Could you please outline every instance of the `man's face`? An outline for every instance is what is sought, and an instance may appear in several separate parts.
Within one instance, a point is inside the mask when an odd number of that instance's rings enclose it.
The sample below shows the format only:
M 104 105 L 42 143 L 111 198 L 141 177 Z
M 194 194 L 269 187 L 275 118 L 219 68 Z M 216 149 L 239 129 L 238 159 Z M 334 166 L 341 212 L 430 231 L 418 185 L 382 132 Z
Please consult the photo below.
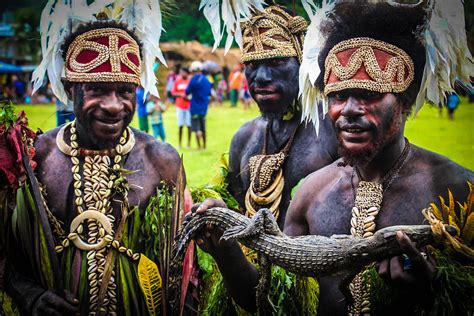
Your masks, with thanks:
M 329 115 L 334 124 L 339 142 L 341 156 L 349 163 L 356 164 L 369 162 L 388 144 L 402 135 L 406 116 L 403 112 L 403 108 L 394 95 L 390 93 L 381 94 L 365 90 L 353 89 L 330 94 L 329 97 Z
M 257 103 L 260 109 L 263 114 L 284 115 L 291 107 L 298 94 L 298 83 L 299 63 L 296 57 L 290 58 L 275 58 L 251 61 L 246 63 L 245 74 L 248 81 L 250 94 Z
M 137 87 L 135 84 L 127 83 L 84 83 L 82 84 L 74 84 L 72 94 L 77 122 L 88 131 L 94 141 L 108 144 L 117 142 L 125 129 L 131 122 L 135 108 L 136 100 L 136 95 L 135 91 Z

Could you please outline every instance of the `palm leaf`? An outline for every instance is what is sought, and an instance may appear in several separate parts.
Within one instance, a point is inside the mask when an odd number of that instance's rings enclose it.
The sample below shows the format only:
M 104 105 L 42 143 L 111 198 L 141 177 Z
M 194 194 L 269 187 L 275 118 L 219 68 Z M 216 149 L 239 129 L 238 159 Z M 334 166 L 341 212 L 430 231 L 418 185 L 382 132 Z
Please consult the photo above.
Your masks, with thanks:
M 472 242 L 474 239 L 474 213 L 471 213 L 468 217 L 464 226 L 464 228 L 461 236 L 466 245 L 470 246 Z
M 448 207 L 449 209 L 449 216 L 452 217 L 458 227 L 461 227 L 459 218 L 456 212 L 455 205 L 454 197 L 453 196 L 451 190 L 448 189 L 449 203 Z
M 430 203 L 431 209 L 433 210 L 433 214 L 435 215 L 438 220 L 443 220 L 443 216 L 442 213 L 435 203 Z
M 152 261 L 142 254 L 138 265 L 138 276 L 140 285 L 143 291 L 148 309 L 151 315 L 157 315 L 160 307 L 161 298 L 161 294 L 162 280 L 156 264 Z
M 467 201 L 467 206 L 466 210 L 467 212 L 466 216 L 469 216 L 473 210 L 474 208 L 474 195 L 473 186 L 471 182 L 468 182 L 469 188 L 469 195 Z

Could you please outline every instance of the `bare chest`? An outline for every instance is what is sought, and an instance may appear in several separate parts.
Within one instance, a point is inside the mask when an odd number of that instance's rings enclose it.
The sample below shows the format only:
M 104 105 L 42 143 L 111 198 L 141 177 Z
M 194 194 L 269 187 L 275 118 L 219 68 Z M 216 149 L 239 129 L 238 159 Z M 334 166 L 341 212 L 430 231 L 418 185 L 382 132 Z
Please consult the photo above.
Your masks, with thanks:
M 71 171 L 72 165 L 70 158 L 59 152 L 55 152 L 40 162 L 37 171 L 38 180 L 45 186 L 47 205 L 54 216 L 67 225 L 75 217 L 77 212 L 75 201 L 73 172 Z M 129 188 L 128 201 L 131 206 L 138 206 L 143 210 L 146 206 L 150 197 L 154 194 L 161 180 L 160 174 L 153 167 L 148 160 L 141 156 L 137 155 L 133 156 L 133 150 L 124 160 L 123 168 L 135 172 L 131 174 L 125 175 Z M 121 202 L 110 198 L 114 216 L 119 219 L 121 212 Z M 83 167 L 79 172 L 83 179 Z M 84 182 L 80 189 L 83 190 Z
M 353 187 L 349 179 L 340 179 L 325 192 L 318 194 L 320 198 L 318 202 L 311 206 L 307 216 L 310 234 L 314 234 L 328 236 L 335 234 L 351 234 L 351 219 L 355 216 L 351 210 L 355 205 L 355 199 L 357 186 Z M 407 187 L 404 181 L 399 179 L 387 190 L 383 192 L 382 201 L 379 212 L 374 216 L 375 230 L 390 226 L 399 225 L 417 225 L 423 223 L 422 209 L 428 207 L 430 202 L 436 202 L 436 195 L 425 188 L 419 188 L 412 186 Z

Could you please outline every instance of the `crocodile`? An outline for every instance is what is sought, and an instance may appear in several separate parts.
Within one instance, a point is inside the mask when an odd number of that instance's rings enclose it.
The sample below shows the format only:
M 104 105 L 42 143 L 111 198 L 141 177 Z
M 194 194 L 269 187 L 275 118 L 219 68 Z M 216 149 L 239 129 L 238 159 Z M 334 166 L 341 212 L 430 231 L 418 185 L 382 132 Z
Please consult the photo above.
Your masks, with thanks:
M 392 226 L 378 230 L 371 238 L 359 238 L 346 235 L 333 235 L 329 237 L 313 235 L 290 237 L 281 232 L 274 217 L 268 209 L 261 209 L 252 219 L 233 211 L 225 208 L 213 208 L 208 210 L 203 214 L 196 214 L 187 219 L 177 236 L 174 255 L 175 259 L 183 255 L 190 240 L 204 227 L 210 223 L 226 231 L 220 239 L 229 240 L 233 239 L 267 257 L 271 263 L 282 267 L 288 271 L 303 276 L 322 277 L 334 274 L 341 271 L 361 269 L 368 264 L 391 256 L 400 255 L 402 251 L 396 239 L 396 231 L 404 231 L 417 246 L 423 246 L 431 243 L 435 240 L 430 225 Z
M 224 230 L 221 240 L 236 240 L 247 247 L 257 251 L 262 262 L 260 282 L 257 288 L 257 306 L 265 295 L 262 287 L 269 282 L 271 263 L 280 266 L 288 271 L 301 276 L 316 277 L 322 277 L 339 273 L 346 274 L 340 287 L 349 302 L 351 301 L 347 286 L 354 276 L 367 265 L 385 258 L 403 254 L 396 238 L 397 231 L 404 231 L 418 247 L 424 246 L 434 242 L 435 238 L 430 225 L 393 226 L 381 229 L 375 232 L 373 236 L 366 238 L 360 238 L 347 235 L 333 235 L 329 237 L 314 235 L 291 237 L 287 236 L 280 229 L 270 209 L 260 209 L 253 218 L 249 218 L 234 211 L 224 208 L 210 208 L 203 214 L 193 214 L 185 219 L 182 227 L 175 240 L 173 255 L 173 261 L 180 262 L 191 239 L 195 237 L 198 232 L 207 225 L 214 225 Z M 446 225 L 447 230 L 451 233 L 452 227 Z

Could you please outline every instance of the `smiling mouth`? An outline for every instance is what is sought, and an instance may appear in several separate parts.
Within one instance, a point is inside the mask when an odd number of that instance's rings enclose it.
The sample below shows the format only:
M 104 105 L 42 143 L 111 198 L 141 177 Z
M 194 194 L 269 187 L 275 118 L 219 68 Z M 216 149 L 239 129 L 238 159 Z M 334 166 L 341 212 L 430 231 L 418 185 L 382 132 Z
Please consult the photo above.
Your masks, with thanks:
M 366 129 L 356 128 L 350 128 L 348 129 L 343 129 L 341 130 L 349 133 L 362 133 L 367 131 Z
M 109 125 L 113 125 L 118 123 L 122 121 L 121 119 L 112 119 L 100 118 L 96 118 L 94 119 L 101 123 Z

